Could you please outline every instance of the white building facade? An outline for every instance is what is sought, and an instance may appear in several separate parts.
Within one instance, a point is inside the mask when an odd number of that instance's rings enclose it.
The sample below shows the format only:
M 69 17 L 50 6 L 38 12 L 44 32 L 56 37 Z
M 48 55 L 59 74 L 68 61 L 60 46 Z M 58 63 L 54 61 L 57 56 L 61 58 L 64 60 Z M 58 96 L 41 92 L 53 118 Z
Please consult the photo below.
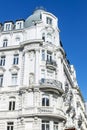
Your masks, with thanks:
M 58 19 L 52 14 L 42 9 L 38 9 L 33 12 L 34 13 L 25 20 L 18 20 L 14 23 L 11 21 L 5 22 L 4 25 L 0 24 L 0 130 L 87 130 L 87 121 L 85 113 L 85 109 L 84 102 L 79 89 L 76 79 L 75 69 L 74 69 L 73 65 L 70 65 L 66 57 L 66 55 L 61 43 L 59 33 L 58 23 Z

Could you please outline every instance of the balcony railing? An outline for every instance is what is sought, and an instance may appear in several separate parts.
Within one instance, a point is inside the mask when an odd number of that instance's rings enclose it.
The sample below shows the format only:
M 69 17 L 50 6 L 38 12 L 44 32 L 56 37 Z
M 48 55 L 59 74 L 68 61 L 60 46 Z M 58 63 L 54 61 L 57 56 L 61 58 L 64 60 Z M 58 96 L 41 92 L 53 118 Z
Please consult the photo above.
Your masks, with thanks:
M 46 79 L 42 78 L 40 81 L 40 87 L 42 88 L 46 88 L 54 90 L 56 89 L 57 90 L 63 92 L 62 83 L 59 81 L 52 79 Z
M 37 107 L 31 107 L 23 108 L 19 110 L 13 111 L 0 111 L 0 119 L 4 118 L 2 119 L 9 118 L 7 119 L 14 118 L 18 118 L 23 116 L 27 117 L 28 116 L 35 116 L 33 115 L 42 116 L 49 116 L 58 118 L 65 119 L 65 115 L 63 111 L 64 110 L 62 110 L 59 108 L 52 107 L 48 106 L 42 107 L 44 106 L 41 106 Z
M 57 65 L 56 61 L 52 60 L 47 60 L 46 63 L 47 67 L 50 67 L 56 69 L 54 68 L 58 66 Z

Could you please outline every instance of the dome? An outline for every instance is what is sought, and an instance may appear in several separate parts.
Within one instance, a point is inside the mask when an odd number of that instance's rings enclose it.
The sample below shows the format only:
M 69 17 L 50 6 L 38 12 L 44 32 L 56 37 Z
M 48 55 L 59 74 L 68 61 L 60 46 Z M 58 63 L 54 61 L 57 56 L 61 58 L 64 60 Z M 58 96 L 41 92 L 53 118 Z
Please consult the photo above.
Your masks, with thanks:
M 31 16 L 28 17 L 25 21 L 25 27 L 29 27 L 33 25 L 34 25 L 34 21 L 41 21 L 41 12 L 45 12 L 45 10 L 41 9 L 36 9 Z

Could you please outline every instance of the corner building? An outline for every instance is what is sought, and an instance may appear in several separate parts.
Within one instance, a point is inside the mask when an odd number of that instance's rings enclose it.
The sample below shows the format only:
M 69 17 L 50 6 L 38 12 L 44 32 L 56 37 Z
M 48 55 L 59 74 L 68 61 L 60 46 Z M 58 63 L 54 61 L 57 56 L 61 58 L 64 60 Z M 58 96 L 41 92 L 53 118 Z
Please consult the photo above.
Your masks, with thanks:
M 87 122 L 85 112 L 84 101 L 81 94 L 77 83 L 75 71 L 74 66 L 69 63 L 66 57 L 66 55 L 61 43 L 59 35 L 59 29 L 57 24 L 58 20 L 54 15 L 42 9 L 38 9 L 33 12 L 34 13 L 25 20 L 17 20 L 14 24 L 12 21 L 8 21 L 3 24 L 4 25 L 0 24 L 0 130 L 87 130 Z

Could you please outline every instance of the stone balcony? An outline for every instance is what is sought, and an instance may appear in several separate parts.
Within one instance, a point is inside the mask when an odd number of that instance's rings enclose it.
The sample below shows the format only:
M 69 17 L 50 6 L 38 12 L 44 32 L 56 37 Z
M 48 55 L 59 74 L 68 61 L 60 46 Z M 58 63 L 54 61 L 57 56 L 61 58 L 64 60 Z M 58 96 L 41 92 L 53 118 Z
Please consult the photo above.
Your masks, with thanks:
M 55 91 L 56 89 L 56 93 L 58 91 L 62 93 L 63 93 L 62 83 L 59 81 L 52 79 L 46 79 L 42 78 L 40 81 L 40 88 L 43 89 Z
M 48 117 L 59 118 L 63 120 L 67 119 L 66 118 L 64 113 L 62 109 L 61 111 L 61 109 L 47 106 L 43 107 L 42 105 L 41 107 L 38 107 L 34 108 L 36 107 L 26 108 L 22 111 L 22 116 L 26 117 L 27 116 L 41 116 L 46 117 L 47 116 Z
M 38 107 L 29 107 L 18 110 L 10 111 L 0 111 L 0 119 L 7 119 L 5 118 L 10 119 L 15 119 L 23 117 L 28 117 L 37 116 L 41 117 L 40 116 L 46 117 L 47 115 L 47 117 L 58 118 L 62 120 L 65 120 L 66 118 L 64 113 L 63 110 L 62 110 L 58 108 L 51 107 L 47 106 L 44 107 L 42 106 Z
M 46 67 L 52 69 L 56 69 L 57 66 L 56 61 L 52 60 L 53 61 L 48 61 L 47 59 L 46 63 Z

